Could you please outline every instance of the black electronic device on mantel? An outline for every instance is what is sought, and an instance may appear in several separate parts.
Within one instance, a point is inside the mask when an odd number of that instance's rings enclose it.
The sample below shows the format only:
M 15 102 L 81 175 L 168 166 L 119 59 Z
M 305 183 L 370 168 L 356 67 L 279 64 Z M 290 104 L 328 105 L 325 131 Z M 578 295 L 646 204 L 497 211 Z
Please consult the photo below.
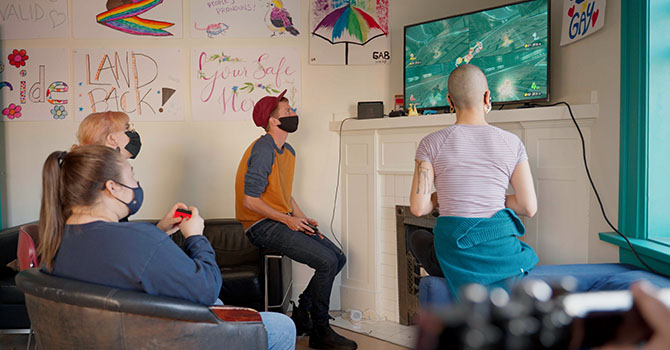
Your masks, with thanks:
M 357 111 L 357 119 L 366 119 L 381 118 L 384 116 L 383 107 L 383 101 L 373 101 L 371 102 L 358 102 Z

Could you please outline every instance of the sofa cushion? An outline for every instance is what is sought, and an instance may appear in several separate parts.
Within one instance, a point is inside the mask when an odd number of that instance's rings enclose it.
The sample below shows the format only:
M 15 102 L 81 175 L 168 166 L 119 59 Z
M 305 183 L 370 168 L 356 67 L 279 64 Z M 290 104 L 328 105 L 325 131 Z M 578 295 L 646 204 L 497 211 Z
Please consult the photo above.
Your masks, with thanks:
M 241 301 L 254 299 L 258 300 L 263 299 L 264 295 L 261 282 L 257 265 L 240 265 L 238 266 L 221 268 L 222 280 L 222 285 L 220 297 L 225 304 L 235 304 L 236 301 Z

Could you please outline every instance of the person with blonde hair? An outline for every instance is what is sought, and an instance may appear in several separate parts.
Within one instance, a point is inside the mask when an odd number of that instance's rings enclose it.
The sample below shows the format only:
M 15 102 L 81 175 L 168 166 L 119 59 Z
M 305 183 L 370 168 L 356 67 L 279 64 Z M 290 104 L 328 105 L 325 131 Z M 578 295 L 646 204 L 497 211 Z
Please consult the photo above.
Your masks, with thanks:
M 39 225 L 40 243 L 38 247 L 43 272 L 61 277 L 123 289 L 183 299 L 205 305 L 222 304 L 218 297 L 222 285 L 221 272 L 215 258 L 215 253 L 208 239 L 203 236 L 204 221 L 196 207 L 191 206 L 192 218 L 180 220 L 178 226 L 185 238 L 183 251 L 168 236 L 154 225 L 142 222 L 118 222 L 123 218 L 138 211 L 143 202 L 143 191 L 127 159 L 111 148 L 100 145 L 79 146 L 69 152 L 56 151 L 50 154 L 44 164 L 42 177 L 43 183 Z M 289 317 L 280 313 L 261 312 L 260 316 L 267 330 L 269 350 L 295 349 L 295 327 Z
M 135 159 L 139 153 L 141 146 L 141 140 L 138 132 L 134 130 L 133 126 L 127 114 L 123 112 L 115 111 L 107 111 L 103 112 L 91 113 L 83 120 L 78 129 L 77 136 L 80 145 L 100 145 L 107 146 L 116 150 L 122 154 L 125 158 Z
M 72 147 L 72 150 L 80 146 L 89 145 L 99 145 L 106 146 L 115 150 L 121 154 L 125 159 L 135 159 L 139 153 L 141 146 L 141 140 L 139 134 L 134 128 L 127 114 L 119 111 L 107 111 L 105 112 L 98 112 L 89 114 L 82 122 L 79 127 L 77 133 L 77 137 L 79 144 Z M 179 217 L 175 218 L 174 213 L 178 208 L 187 209 L 183 203 L 176 203 L 166 215 L 157 223 L 157 227 L 163 231 L 169 234 L 175 233 L 178 229 L 178 225 L 180 221 Z M 122 222 L 128 221 L 128 216 L 119 220 Z

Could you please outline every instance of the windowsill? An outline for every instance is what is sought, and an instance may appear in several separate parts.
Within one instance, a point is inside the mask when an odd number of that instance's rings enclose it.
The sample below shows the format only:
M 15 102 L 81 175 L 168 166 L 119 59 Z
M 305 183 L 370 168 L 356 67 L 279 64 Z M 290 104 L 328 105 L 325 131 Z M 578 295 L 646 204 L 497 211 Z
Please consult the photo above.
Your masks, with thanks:
M 651 267 L 658 272 L 666 274 L 670 274 L 670 246 L 649 240 L 642 239 L 628 238 L 631 244 L 640 257 Z M 600 240 L 613 244 L 619 247 L 620 258 L 620 262 L 633 265 L 644 268 L 635 256 L 628 245 L 625 240 L 615 233 L 607 232 L 609 233 L 599 233 Z

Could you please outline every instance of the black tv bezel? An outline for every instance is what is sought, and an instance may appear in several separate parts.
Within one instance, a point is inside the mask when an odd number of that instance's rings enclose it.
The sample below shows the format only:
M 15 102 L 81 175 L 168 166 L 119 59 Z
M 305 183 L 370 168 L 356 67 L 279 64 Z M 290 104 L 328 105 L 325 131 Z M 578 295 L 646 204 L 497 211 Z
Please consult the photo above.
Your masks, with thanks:
M 422 25 L 428 23 L 440 21 L 452 18 L 464 16 L 496 9 L 534 1 L 538 0 L 523 0 L 502 5 L 474 11 L 459 14 L 440 18 L 425 21 L 403 26 L 403 105 L 404 109 L 408 109 L 408 100 L 406 97 L 406 79 L 405 75 L 406 61 L 406 34 L 407 28 Z M 547 0 L 547 92 L 546 97 L 530 99 L 509 101 L 504 102 L 498 101 L 493 101 L 492 104 L 497 106 L 501 105 L 524 104 L 532 102 L 550 102 L 550 89 L 551 67 L 550 63 L 551 51 L 551 0 Z M 444 106 L 428 107 L 418 107 L 417 110 L 437 110 L 448 109 L 449 105 Z

